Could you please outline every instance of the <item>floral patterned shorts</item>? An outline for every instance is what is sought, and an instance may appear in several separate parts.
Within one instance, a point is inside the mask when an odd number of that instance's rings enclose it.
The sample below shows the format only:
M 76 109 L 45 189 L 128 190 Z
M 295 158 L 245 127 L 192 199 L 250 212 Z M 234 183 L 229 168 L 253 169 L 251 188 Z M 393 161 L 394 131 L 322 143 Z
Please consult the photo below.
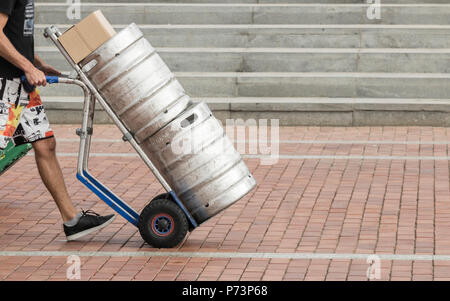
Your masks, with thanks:
M 10 140 L 14 139 L 15 142 L 20 141 L 18 144 L 37 141 L 43 139 L 49 138 L 54 136 L 44 109 L 39 93 L 37 89 L 28 94 L 23 88 L 20 79 L 12 79 L 0 78 L 0 149 L 4 149 Z

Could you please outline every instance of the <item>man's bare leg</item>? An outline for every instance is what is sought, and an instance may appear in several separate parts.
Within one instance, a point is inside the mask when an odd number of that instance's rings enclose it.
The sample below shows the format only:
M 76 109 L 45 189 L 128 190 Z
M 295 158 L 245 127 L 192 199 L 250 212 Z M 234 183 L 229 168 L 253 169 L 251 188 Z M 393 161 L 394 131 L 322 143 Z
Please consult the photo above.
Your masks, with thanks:
M 66 222 L 72 220 L 77 215 L 77 211 L 73 205 L 67 191 L 62 172 L 56 156 L 56 141 L 54 137 L 37 141 L 32 144 L 35 153 L 35 157 L 40 176 L 44 184 L 51 194 L 61 214 L 63 221 Z

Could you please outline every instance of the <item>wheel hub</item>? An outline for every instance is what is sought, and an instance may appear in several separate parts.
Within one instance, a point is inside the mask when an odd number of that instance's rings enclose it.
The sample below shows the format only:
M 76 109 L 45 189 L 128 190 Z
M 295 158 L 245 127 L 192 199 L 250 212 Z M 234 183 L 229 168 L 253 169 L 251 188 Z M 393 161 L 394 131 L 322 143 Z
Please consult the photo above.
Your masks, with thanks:
M 166 215 L 157 215 L 153 220 L 151 225 L 153 230 L 157 235 L 162 236 L 166 236 L 173 232 L 173 226 L 174 225 L 173 220 L 170 216 Z
M 160 219 L 157 223 L 157 227 L 163 232 L 167 231 L 167 230 L 169 227 L 169 222 L 165 219 Z

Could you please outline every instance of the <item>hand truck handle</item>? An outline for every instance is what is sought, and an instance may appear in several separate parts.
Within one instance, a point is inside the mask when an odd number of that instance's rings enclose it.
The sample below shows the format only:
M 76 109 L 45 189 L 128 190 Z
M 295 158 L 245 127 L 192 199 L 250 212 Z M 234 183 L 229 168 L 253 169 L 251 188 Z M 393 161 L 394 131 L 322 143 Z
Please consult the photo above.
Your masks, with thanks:
M 46 76 L 46 80 L 48 84 L 58 83 L 59 81 L 59 77 L 57 76 Z
M 28 82 L 24 74 L 22 77 L 21 75 L 21 81 L 23 84 L 24 88 L 26 92 L 30 93 L 36 88 Z M 46 80 L 48 84 L 59 83 L 59 77 L 57 76 L 46 76 Z
M 46 76 L 46 79 L 47 83 L 51 84 L 56 83 L 60 82 L 59 81 L 59 77 L 57 76 Z M 28 83 L 27 79 L 26 78 L 24 74 L 21 78 L 22 83 Z

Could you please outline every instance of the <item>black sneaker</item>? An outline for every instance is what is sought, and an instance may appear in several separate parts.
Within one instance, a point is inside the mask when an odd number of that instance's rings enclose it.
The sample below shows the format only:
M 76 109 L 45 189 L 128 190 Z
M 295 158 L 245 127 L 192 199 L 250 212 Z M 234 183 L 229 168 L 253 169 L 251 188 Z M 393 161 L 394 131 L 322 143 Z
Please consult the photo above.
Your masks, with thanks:
M 105 227 L 111 223 L 115 219 L 115 215 L 113 214 L 105 216 L 101 216 L 90 209 L 86 211 L 82 210 L 82 215 L 76 225 L 70 227 L 63 224 L 64 230 L 68 241 L 76 240 L 84 236 L 101 229 Z

